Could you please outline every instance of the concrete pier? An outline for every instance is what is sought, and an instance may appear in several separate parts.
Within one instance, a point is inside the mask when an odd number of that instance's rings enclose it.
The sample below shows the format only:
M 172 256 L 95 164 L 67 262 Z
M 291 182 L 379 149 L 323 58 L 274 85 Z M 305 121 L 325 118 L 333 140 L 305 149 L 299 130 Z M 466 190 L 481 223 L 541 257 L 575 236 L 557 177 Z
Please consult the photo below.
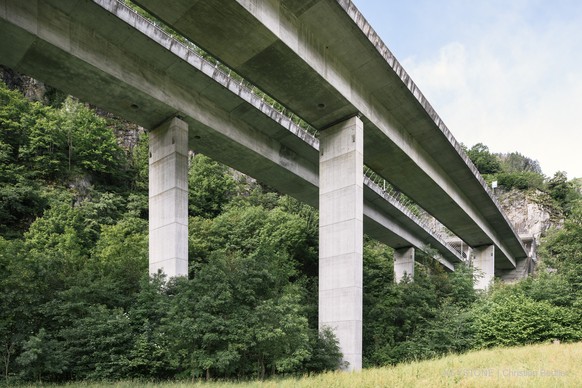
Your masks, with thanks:
M 341 350 L 347 363 L 346 370 L 360 370 L 362 366 L 362 347 L 363 263 L 362 259 L 363 249 L 363 123 L 359 118 L 353 117 L 322 131 L 320 138 L 320 156 L 319 207 L 320 211 L 319 232 L 319 328 L 331 327 L 338 337 Z
M 169 277 L 188 276 L 188 124 L 177 118 L 173 118 L 149 132 L 149 274 L 164 273 Z
M 477 276 L 477 280 L 475 285 L 475 289 L 482 290 L 487 290 L 494 278 L 495 266 L 495 246 L 491 245 L 474 248 L 473 251 L 473 258 L 472 262 L 474 270 Z
M 407 274 L 412 280 L 414 276 L 415 250 L 412 246 L 408 248 L 394 249 L 394 281 L 399 284 Z

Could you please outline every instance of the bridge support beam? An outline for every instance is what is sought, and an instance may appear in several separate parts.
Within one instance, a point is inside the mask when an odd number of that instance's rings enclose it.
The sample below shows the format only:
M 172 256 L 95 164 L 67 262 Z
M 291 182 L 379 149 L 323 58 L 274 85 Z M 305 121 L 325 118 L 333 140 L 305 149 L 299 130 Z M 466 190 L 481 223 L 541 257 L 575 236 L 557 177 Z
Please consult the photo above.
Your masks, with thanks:
M 320 139 L 319 207 L 320 211 L 319 232 L 319 328 L 330 327 L 338 337 L 341 350 L 347 363 L 346 370 L 360 370 L 362 365 L 362 351 L 363 261 L 362 257 L 363 251 L 363 123 L 359 118 L 353 117 L 321 132 Z
M 495 247 L 492 245 L 474 248 L 473 251 L 473 261 L 472 259 L 473 268 L 477 276 L 477 280 L 475 285 L 475 289 L 480 290 L 487 290 L 494 278 L 495 262 Z
M 394 249 L 394 281 L 399 284 L 404 278 L 405 276 L 409 276 L 412 280 L 414 276 L 415 252 L 414 246 L 407 248 Z
M 149 274 L 164 273 L 169 277 L 188 276 L 188 127 L 187 123 L 177 118 L 172 118 L 149 133 Z

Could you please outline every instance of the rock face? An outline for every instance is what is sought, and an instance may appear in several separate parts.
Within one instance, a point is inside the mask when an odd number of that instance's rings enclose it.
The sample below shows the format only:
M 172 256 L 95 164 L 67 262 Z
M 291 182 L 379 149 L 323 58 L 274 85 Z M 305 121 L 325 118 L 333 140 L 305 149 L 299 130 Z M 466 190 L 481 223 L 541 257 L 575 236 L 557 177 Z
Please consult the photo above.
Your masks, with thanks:
M 552 205 L 551 199 L 548 194 L 538 190 L 534 192 L 526 192 L 515 190 L 499 194 L 498 199 L 503 210 L 519 235 L 531 235 L 537 242 L 544 235 L 546 231 L 552 227 L 560 227 L 563 221 L 561 215 Z
M 21 91 L 26 98 L 32 101 L 37 101 L 46 104 L 50 104 L 50 94 L 54 93 L 54 89 L 35 79 L 15 72 L 7 67 L 0 66 L 0 79 L 11 89 L 15 89 Z
M 37 101 L 43 104 L 48 105 L 52 104 L 56 106 L 65 99 L 66 95 L 58 90 L 31 77 L 16 72 L 9 68 L 0 65 L 0 80 L 6 84 L 9 89 L 20 91 L 29 101 Z M 116 124 L 112 129 L 117 137 L 119 145 L 126 150 L 131 151 L 138 141 L 140 136 L 145 132 L 144 128 L 133 123 L 122 120 L 107 112 L 97 107 L 89 105 L 99 115 Z
M 535 265 L 537 261 L 537 245 L 541 238 L 551 227 L 561 227 L 563 220 L 562 214 L 553 205 L 551 198 L 548 194 L 538 190 L 531 192 L 526 192 L 517 190 L 513 190 L 508 192 L 502 192 L 498 194 L 497 198 L 503 210 L 519 235 L 529 253 L 528 259 L 517 261 L 517 268 L 513 270 L 499 271 L 496 275 L 506 282 L 513 282 L 527 276 L 535 270 Z

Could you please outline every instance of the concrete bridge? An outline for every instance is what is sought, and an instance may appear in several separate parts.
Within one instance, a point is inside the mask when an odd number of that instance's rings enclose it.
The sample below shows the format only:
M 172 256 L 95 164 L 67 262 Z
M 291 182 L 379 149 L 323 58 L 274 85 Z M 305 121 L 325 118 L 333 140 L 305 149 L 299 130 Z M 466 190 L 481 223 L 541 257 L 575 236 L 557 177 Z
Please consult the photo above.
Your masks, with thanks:
M 264 101 L 247 82 L 231 75 L 115 0 L 0 0 L 0 63 L 41 80 L 150 130 L 150 273 L 162 269 L 171 276 L 187 275 L 187 151 L 193 148 L 320 209 L 320 325 L 334 327 L 350 369 L 361 369 L 362 287 L 362 248 L 364 232 L 394 248 L 397 277 L 414 270 L 414 249 L 430 245 L 439 251 L 438 261 L 451 270 L 466 257 L 471 257 L 474 266 L 485 274 L 480 287 L 485 288 L 496 272 L 510 270 L 527 257 L 525 248 L 473 165 L 413 82 L 349 0 L 276 1 L 221 1 L 217 0 L 165 2 L 142 0 L 138 3 L 181 34 L 207 50 L 318 130 L 318 139 L 303 130 L 293 119 Z M 364 176 L 364 164 L 439 220 L 471 249 L 458 251 L 431 230 L 426 223 L 380 185 Z

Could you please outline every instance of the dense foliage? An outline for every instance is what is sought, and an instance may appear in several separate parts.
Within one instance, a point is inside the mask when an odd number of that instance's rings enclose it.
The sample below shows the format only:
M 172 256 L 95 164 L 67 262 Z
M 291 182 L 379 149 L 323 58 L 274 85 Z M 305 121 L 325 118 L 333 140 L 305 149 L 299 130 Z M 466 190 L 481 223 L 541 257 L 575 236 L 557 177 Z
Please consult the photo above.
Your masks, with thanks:
M 200 154 L 191 158 L 189 176 L 189 279 L 148 278 L 147 271 L 147 140 L 144 135 L 134 147 L 122 147 L 114 134 L 125 123 L 96 115 L 91 109 L 70 97 L 53 107 L 31 102 L 0 84 L 0 315 L 0 358 L 4 382 L 36 381 L 109 380 L 115 379 L 242 378 L 317 372 L 338 367 L 341 357 L 335 336 L 329 331 L 317 332 L 318 213 L 313 208 L 276 193 Z M 393 280 L 392 249 L 371 240 L 364 243 L 364 362 L 366 366 L 390 364 L 481 347 L 512 345 L 556 339 L 570 341 L 582 339 L 582 271 L 582 205 L 564 174 L 545 183 L 556 201 L 570 212 L 564 228 L 549 235 L 543 249 L 545 264 L 539 275 L 512 287 L 496 286 L 489 296 L 474 292 L 472 269 L 463 266 L 448 274 L 422 253 L 413 278 L 396 285 Z M 498 173 L 504 164 L 486 155 L 478 164 Z M 489 151 L 482 145 L 473 150 L 478 155 Z
M 523 190 L 540 190 L 548 193 L 559 210 L 565 214 L 569 214 L 573 203 L 580 195 L 580 189 L 573 181 L 569 181 L 565 172 L 561 171 L 557 172 L 550 178 L 545 176 L 542 172 L 539 162 L 516 152 L 505 154 L 493 154 L 486 145 L 479 143 L 468 149 L 464 147 L 467 155 L 489 184 L 496 181 L 499 188 L 508 191 L 514 189 Z

